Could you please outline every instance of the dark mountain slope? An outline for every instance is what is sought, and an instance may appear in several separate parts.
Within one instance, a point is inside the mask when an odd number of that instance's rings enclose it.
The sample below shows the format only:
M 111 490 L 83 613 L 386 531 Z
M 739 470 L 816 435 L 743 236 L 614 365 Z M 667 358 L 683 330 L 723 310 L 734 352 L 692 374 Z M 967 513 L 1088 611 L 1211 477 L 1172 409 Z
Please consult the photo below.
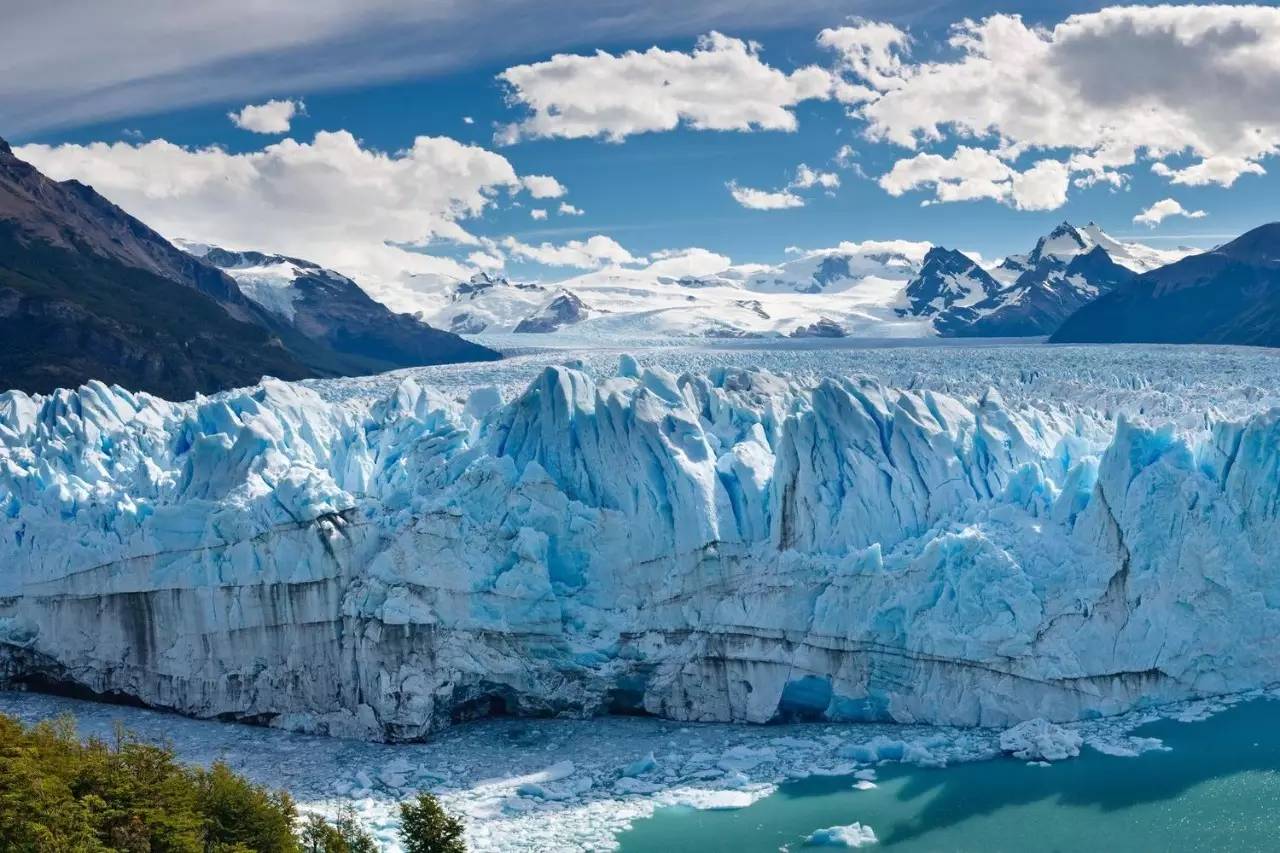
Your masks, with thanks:
M 1192 343 L 1280 346 L 1280 223 L 1272 223 L 1255 229 L 1211 252 L 1195 255 L 1137 277 L 1132 282 L 1101 297 L 1074 313 L 1050 339 L 1055 342 L 1103 342 Z
M 178 399 L 259 381 L 264 374 L 286 379 L 367 373 L 402 365 L 371 354 L 336 349 L 323 336 L 315 337 L 275 316 L 244 295 L 234 280 L 218 269 L 178 249 L 153 230 L 78 181 L 54 182 L 20 159 L 0 139 L 0 387 L 40 393 L 97 379 Z M 445 360 L 497 357 L 494 353 L 453 338 Z

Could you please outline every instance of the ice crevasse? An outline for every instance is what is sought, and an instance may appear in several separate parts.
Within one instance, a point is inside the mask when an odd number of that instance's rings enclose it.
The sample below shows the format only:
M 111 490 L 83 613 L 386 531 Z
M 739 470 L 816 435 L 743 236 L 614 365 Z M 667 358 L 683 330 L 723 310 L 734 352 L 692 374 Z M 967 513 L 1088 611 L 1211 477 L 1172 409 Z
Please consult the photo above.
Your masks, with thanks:
M 724 368 L 679 376 L 623 358 L 617 376 L 597 381 L 569 367 L 549 367 L 509 402 L 485 388 L 457 400 L 407 378 L 386 400 L 329 402 L 305 386 L 279 383 L 179 404 L 96 383 L 42 397 L 0 394 L 0 676 L 10 683 L 85 690 L 200 716 L 257 721 L 299 730 L 390 740 L 419 739 L 454 722 L 491 714 L 644 713 L 688 721 L 883 720 L 1002 726 L 1033 718 L 1063 721 L 1265 685 L 1280 673 L 1280 409 L 1180 429 L 1114 418 L 1083 403 L 1006 404 L 994 389 L 972 397 L 885 386 L 855 377 L 800 381 L 762 371 Z

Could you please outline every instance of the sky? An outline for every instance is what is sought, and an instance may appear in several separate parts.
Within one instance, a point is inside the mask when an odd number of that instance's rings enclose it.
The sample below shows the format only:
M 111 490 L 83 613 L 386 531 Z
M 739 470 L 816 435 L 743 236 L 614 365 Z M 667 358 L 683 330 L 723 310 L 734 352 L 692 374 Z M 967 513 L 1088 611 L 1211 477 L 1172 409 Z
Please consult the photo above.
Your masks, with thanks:
M 1274 218 L 1280 193 L 1280 10 L 1273 6 L 1106 6 L 1098 3 L 775 0 L 553 0 L 495 0 L 483 4 L 416 0 L 225 0 L 216 4 L 177 4 L 161 0 L 48 0 L 39 4 L 0 0 L 0 132 L 20 154 L 56 179 L 80 178 L 167 236 L 306 257 L 351 275 L 396 308 L 411 311 L 417 288 L 487 270 L 550 281 L 614 264 L 709 274 L 730 264 L 777 264 L 793 251 L 888 239 L 927 241 L 990 259 L 1024 251 L 1060 221 L 1097 222 L 1114 235 L 1160 247 L 1211 246 Z

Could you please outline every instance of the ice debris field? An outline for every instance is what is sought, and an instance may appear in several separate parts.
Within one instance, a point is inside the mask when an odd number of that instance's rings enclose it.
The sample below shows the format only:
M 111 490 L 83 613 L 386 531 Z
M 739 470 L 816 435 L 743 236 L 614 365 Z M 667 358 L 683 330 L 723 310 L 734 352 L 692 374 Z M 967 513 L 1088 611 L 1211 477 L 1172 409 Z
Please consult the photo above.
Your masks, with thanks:
M 291 791 L 302 811 L 333 815 L 342 803 L 350 803 L 383 850 L 397 853 L 398 802 L 426 788 L 465 821 L 469 850 L 500 853 L 614 850 L 617 835 L 659 808 L 739 809 L 773 793 L 782 782 L 819 775 L 848 777 L 858 790 L 874 788 L 878 768 L 898 762 L 931 768 L 1007 756 L 1041 765 L 1091 749 L 1126 758 L 1168 748 L 1157 738 L 1131 736 L 1132 729 L 1161 717 L 1193 722 L 1257 694 L 1187 703 L 1088 722 L 1054 725 L 1038 721 L 1008 731 L 880 724 L 786 724 L 769 727 L 678 723 L 660 720 L 613 717 L 591 720 L 494 718 L 452 728 L 423 744 L 381 744 L 297 734 L 258 727 L 179 718 L 167 713 L 25 693 L 0 692 L 0 712 L 32 722 L 67 713 L 74 715 L 82 735 L 110 738 L 118 721 L 145 740 L 169 743 L 181 760 L 207 765 L 219 759 L 257 782 Z M 871 844 L 876 827 L 854 823 L 815 829 L 808 845 Z

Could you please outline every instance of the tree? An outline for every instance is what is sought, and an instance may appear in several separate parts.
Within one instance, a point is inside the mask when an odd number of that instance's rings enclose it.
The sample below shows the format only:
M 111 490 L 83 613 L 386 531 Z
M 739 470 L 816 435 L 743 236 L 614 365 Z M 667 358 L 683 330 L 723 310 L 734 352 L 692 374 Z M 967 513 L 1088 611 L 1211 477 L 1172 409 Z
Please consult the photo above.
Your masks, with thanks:
M 374 837 L 362 827 L 351 804 L 345 804 L 339 808 L 337 817 L 331 823 L 318 815 L 308 815 L 301 834 L 301 840 L 303 853 L 379 853 Z
M 402 803 L 400 807 L 401 817 L 400 839 L 406 853 L 465 853 L 464 829 L 462 823 L 455 817 L 447 812 L 431 794 L 422 791 L 415 800 Z
M 261 853 L 295 853 L 299 846 L 292 830 L 296 819 L 296 808 L 291 798 L 285 792 L 272 792 L 237 775 L 221 762 L 216 762 L 209 771 L 198 771 L 197 784 L 199 804 L 205 820 L 205 852 L 232 850 L 239 846 Z
M 378 853 L 377 845 L 372 835 L 363 828 L 356 815 L 354 807 L 350 803 L 342 805 L 339 809 L 334 825 L 350 853 Z
M 319 815 L 313 814 L 307 816 L 301 835 L 301 842 L 303 853 L 350 853 L 350 849 L 338 830 Z

